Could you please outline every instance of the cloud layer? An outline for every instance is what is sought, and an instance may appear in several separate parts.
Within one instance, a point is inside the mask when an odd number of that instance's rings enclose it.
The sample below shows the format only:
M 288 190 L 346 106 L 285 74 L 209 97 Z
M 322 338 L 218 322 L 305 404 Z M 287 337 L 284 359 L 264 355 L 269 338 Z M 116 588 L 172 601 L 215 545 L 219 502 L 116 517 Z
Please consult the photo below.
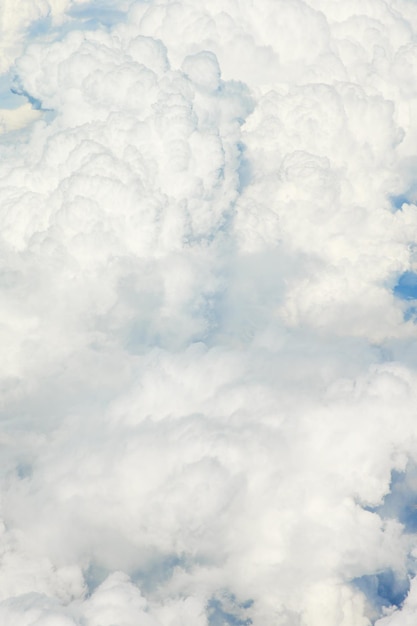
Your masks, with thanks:
M 408 1 L 263 0 L 255 4 L 236 0 L 87 3 L 34 1 L 0 7 L 3 83 L 12 87 L 16 100 L 0 103 L 0 330 L 2 357 L 0 364 L 2 471 L 0 477 L 0 624 L 23 626 L 243 626 L 407 626 L 415 621 L 417 462 L 416 420 L 417 390 L 415 277 L 416 259 L 417 11 Z

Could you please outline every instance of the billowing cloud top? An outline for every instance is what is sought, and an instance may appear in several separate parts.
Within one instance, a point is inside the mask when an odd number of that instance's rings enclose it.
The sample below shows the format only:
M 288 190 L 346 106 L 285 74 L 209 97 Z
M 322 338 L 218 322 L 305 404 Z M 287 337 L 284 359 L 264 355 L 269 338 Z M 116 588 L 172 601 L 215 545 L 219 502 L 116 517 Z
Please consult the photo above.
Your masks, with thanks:
M 371 626 L 408 626 L 417 620 L 417 330 L 417 6 L 408 0 L 152 0 L 146 1 L 6 0 L 0 6 L 0 335 L 1 341 L 0 626 Z

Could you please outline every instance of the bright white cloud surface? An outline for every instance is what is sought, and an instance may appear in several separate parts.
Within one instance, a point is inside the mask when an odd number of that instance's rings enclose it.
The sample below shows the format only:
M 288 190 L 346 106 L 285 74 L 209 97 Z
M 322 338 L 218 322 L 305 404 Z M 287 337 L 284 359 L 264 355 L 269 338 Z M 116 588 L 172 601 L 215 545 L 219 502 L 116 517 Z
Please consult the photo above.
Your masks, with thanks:
M 128 1 L 22 0 L 0 6 L 0 335 L 1 341 L 0 626 L 411 626 L 417 622 L 417 513 L 417 5 L 409 0 L 192 0 Z

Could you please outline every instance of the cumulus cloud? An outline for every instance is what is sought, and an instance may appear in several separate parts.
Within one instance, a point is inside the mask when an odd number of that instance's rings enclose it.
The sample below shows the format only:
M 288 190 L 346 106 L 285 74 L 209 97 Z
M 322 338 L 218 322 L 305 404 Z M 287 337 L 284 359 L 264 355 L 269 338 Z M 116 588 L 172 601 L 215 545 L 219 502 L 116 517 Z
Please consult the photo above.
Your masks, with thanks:
M 415 620 L 416 528 L 416 426 L 415 292 L 404 290 L 416 271 L 417 212 L 415 203 L 416 11 L 408 2 L 310 0 L 247 2 L 236 0 L 204 2 L 35 2 L 16 10 L 2 3 L 2 82 L 11 84 L 16 100 L 0 102 L 0 334 L 3 354 L 0 362 L 2 471 L 0 478 L 0 624 L 38 626 L 184 625 L 403 626 Z

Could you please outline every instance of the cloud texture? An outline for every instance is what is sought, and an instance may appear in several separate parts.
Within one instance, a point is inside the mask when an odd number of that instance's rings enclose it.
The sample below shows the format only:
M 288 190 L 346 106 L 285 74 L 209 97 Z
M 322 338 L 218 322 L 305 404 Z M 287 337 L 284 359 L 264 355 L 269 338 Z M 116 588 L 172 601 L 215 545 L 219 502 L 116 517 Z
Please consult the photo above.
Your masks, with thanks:
M 16 93 L 13 104 L 0 96 L 0 336 L 1 340 L 0 625 L 15 626 L 190 626 L 408 626 L 416 622 L 417 444 L 416 272 L 417 8 L 407 0 L 211 0 L 90 2 L 21 0 L 0 8 L 3 83 Z

